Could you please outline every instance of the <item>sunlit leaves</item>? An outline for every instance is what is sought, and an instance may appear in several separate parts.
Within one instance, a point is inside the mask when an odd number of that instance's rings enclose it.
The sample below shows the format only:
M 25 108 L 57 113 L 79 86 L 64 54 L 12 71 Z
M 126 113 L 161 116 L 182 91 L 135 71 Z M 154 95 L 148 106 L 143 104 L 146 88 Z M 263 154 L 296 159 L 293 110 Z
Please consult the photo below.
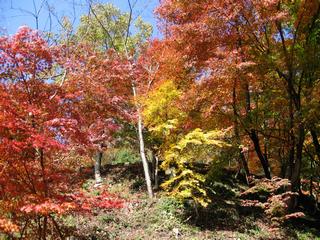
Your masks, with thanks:
M 159 137 L 164 137 L 170 134 L 170 130 L 176 128 L 178 123 L 182 123 L 181 122 L 185 115 L 176 105 L 178 100 L 182 93 L 183 92 L 179 91 L 173 81 L 164 81 L 160 86 L 149 93 L 143 100 L 144 110 L 143 112 L 145 124 L 148 126 L 149 130 Z
M 134 34 L 127 33 L 128 29 L 128 25 L 130 18 L 129 13 L 120 12 L 122 11 L 111 4 L 94 4 L 91 9 L 90 15 L 81 17 L 80 24 L 77 31 L 76 36 L 80 41 L 85 41 L 100 50 L 113 49 L 118 52 L 124 52 L 127 45 L 127 50 L 132 51 L 138 50 L 137 46 L 145 42 L 145 40 L 149 38 L 152 32 L 152 26 L 144 22 L 143 22 L 141 18 L 133 19 L 132 25 Z
M 194 164 L 208 162 L 212 161 L 221 148 L 230 146 L 223 140 L 224 132 L 215 130 L 214 131 L 204 132 L 200 129 L 196 129 L 183 136 L 179 137 L 178 141 L 170 146 L 164 153 L 164 160 L 161 166 L 166 172 L 170 173 L 171 178 L 161 185 L 164 189 L 170 192 L 174 196 L 181 199 L 192 199 L 197 203 L 206 207 L 210 200 L 207 195 L 206 190 L 203 184 L 205 180 L 205 177 L 194 169 Z
M 33 224 L 34 219 L 43 219 L 44 229 L 49 216 L 51 224 L 55 225 L 54 217 L 77 211 L 82 211 L 84 202 L 91 203 L 87 207 L 116 208 L 121 207 L 121 202 L 114 201 L 104 193 L 98 198 L 82 195 L 70 197 L 71 191 L 76 192 L 83 180 L 75 170 L 75 164 L 68 158 L 59 157 L 70 151 L 86 144 L 92 135 L 89 130 L 83 132 L 83 118 L 78 111 L 87 111 L 91 109 L 77 108 L 76 103 L 83 99 L 81 92 L 101 91 L 105 88 L 111 89 L 114 85 L 104 82 L 96 88 L 91 87 L 96 83 L 89 82 L 88 85 L 83 84 L 80 88 L 69 88 L 69 84 L 63 85 L 64 81 L 57 84 L 53 80 L 61 79 L 60 72 L 53 71 L 63 67 L 64 54 L 65 46 L 60 47 L 49 47 L 39 33 L 23 26 L 15 35 L 0 38 L 0 145 L 0 212 L 11 220 L 0 219 L 0 231 L 10 233 L 20 230 L 17 226 L 22 226 L 28 223 Z M 72 74 L 80 73 L 72 70 L 85 62 L 67 61 L 65 67 Z M 97 77 L 101 72 L 96 65 L 98 61 L 92 56 L 87 69 L 96 69 Z M 120 101 L 118 97 L 107 95 L 102 101 L 114 102 L 114 108 Z M 105 119 L 106 128 L 111 131 L 116 131 L 117 127 L 112 120 Z M 102 129 L 97 121 L 94 130 L 98 131 Z M 97 113 L 103 117 L 101 111 Z M 111 91 L 117 91 L 114 87 Z M 42 228 L 41 224 L 37 227 Z M 28 233 L 32 234 L 31 229 Z
M 11 220 L 0 218 L 0 232 L 2 232 L 10 234 L 15 233 L 19 231 L 19 227 L 15 224 L 10 221 Z

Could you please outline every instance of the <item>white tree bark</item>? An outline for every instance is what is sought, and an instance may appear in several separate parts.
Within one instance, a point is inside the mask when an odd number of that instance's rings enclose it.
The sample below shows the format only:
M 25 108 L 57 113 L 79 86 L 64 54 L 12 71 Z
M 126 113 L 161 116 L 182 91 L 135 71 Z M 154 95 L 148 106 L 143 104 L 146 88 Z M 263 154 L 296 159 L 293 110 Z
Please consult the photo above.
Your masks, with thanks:
M 148 162 L 146 157 L 145 150 L 143 134 L 142 130 L 143 130 L 142 116 L 141 115 L 140 107 L 136 102 L 136 106 L 138 117 L 138 136 L 139 140 L 140 156 L 142 161 L 144 172 L 146 182 L 149 198 L 152 198 L 153 196 L 153 191 L 152 186 L 149 169 Z M 137 95 L 135 86 L 132 87 L 134 96 L 135 100 Z
M 159 159 L 157 155 L 153 156 L 155 157 L 155 167 L 154 171 L 155 171 L 154 175 L 155 175 L 154 177 L 155 179 L 154 182 L 155 180 L 154 184 L 156 191 L 159 187 L 159 178 L 158 174 L 159 168 Z
M 94 158 L 95 162 L 94 167 L 95 183 L 96 185 L 100 185 L 102 183 L 101 172 L 101 162 L 103 154 L 100 150 L 95 156 Z

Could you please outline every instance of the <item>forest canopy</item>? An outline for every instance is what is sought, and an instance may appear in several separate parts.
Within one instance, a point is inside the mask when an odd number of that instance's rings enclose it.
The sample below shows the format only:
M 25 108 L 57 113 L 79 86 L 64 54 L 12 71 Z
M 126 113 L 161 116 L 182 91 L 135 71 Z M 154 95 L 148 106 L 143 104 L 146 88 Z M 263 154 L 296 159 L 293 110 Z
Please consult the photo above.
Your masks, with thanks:
M 188 211 L 194 222 L 204 219 L 203 214 L 211 211 L 220 200 L 237 202 L 242 210 L 250 205 L 255 213 L 261 208 L 265 217 L 280 225 L 288 221 L 300 221 L 319 224 L 320 170 L 320 2 L 316 0 L 283 1 L 277 0 L 245 0 L 211 1 L 162 0 L 154 11 L 162 37 L 152 37 L 152 26 L 141 17 L 134 15 L 134 3 L 128 0 L 128 13 L 109 3 L 87 2 L 89 12 L 81 16 L 77 24 L 66 17 L 60 18 L 60 32 L 41 31 L 22 25 L 15 34 L 0 36 L 0 239 L 46 239 L 67 239 L 72 236 L 85 239 L 76 228 L 68 226 L 67 219 L 93 218 L 100 213 L 120 212 L 134 204 L 131 198 L 112 192 L 112 183 L 104 174 L 116 174 L 115 166 L 135 171 L 137 165 L 142 187 L 140 191 L 149 202 L 167 196 Z M 227 189 L 233 187 L 239 192 L 227 196 Z M 107 236 L 90 239 L 111 239 L 109 232 Z M 127 175 L 116 180 L 125 181 Z

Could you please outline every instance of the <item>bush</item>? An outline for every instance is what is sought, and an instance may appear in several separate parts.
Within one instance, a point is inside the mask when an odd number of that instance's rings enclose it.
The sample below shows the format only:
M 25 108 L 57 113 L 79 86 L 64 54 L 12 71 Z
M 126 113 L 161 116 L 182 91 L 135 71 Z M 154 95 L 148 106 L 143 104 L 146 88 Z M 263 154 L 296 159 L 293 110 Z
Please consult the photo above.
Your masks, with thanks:
M 105 154 L 103 161 L 104 164 L 108 163 L 117 164 L 126 164 L 126 163 L 130 164 L 138 162 L 140 162 L 140 159 L 139 154 L 129 147 L 120 147 L 122 148 L 117 148 L 109 149 Z

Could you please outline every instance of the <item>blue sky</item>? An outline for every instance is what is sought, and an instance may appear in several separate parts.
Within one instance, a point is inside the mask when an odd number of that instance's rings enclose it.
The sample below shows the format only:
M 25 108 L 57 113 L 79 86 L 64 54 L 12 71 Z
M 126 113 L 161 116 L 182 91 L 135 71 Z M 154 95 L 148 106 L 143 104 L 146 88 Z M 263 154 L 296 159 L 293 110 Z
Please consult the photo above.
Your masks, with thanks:
M 39 20 L 39 30 L 49 30 L 49 22 L 48 5 L 56 15 L 51 17 L 53 23 L 52 26 L 53 31 L 57 31 L 59 29 L 59 25 L 56 20 L 56 17 L 60 18 L 67 15 L 70 19 L 75 20 L 76 25 L 80 16 L 88 12 L 88 5 L 86 0 L 14 0 L 0 0 L 0 32 L 7 34 L 12 34 L 16 32 L 19 26 L 23 25 L 27 25 L 33 28 L 36 28 L 36 23 L 35 18 L 31 15 L 40 9 Z M 134 9 L 134 16 L 141 15 L 144 21 L 151 23 L 154 28 L 153 38 L 154 37 L 160 36 L 156 26 L 156 20 L 153 14 L 155 7 L 159 4 L 159 0 L 131 0 L 131 2 L 136 2 Z M 127 0 L 102 0 L 98 2 L 110 2 L 124 11 L 128 11 L 128 5 Z M 49 5 L 43 4 L 47 1 Z

